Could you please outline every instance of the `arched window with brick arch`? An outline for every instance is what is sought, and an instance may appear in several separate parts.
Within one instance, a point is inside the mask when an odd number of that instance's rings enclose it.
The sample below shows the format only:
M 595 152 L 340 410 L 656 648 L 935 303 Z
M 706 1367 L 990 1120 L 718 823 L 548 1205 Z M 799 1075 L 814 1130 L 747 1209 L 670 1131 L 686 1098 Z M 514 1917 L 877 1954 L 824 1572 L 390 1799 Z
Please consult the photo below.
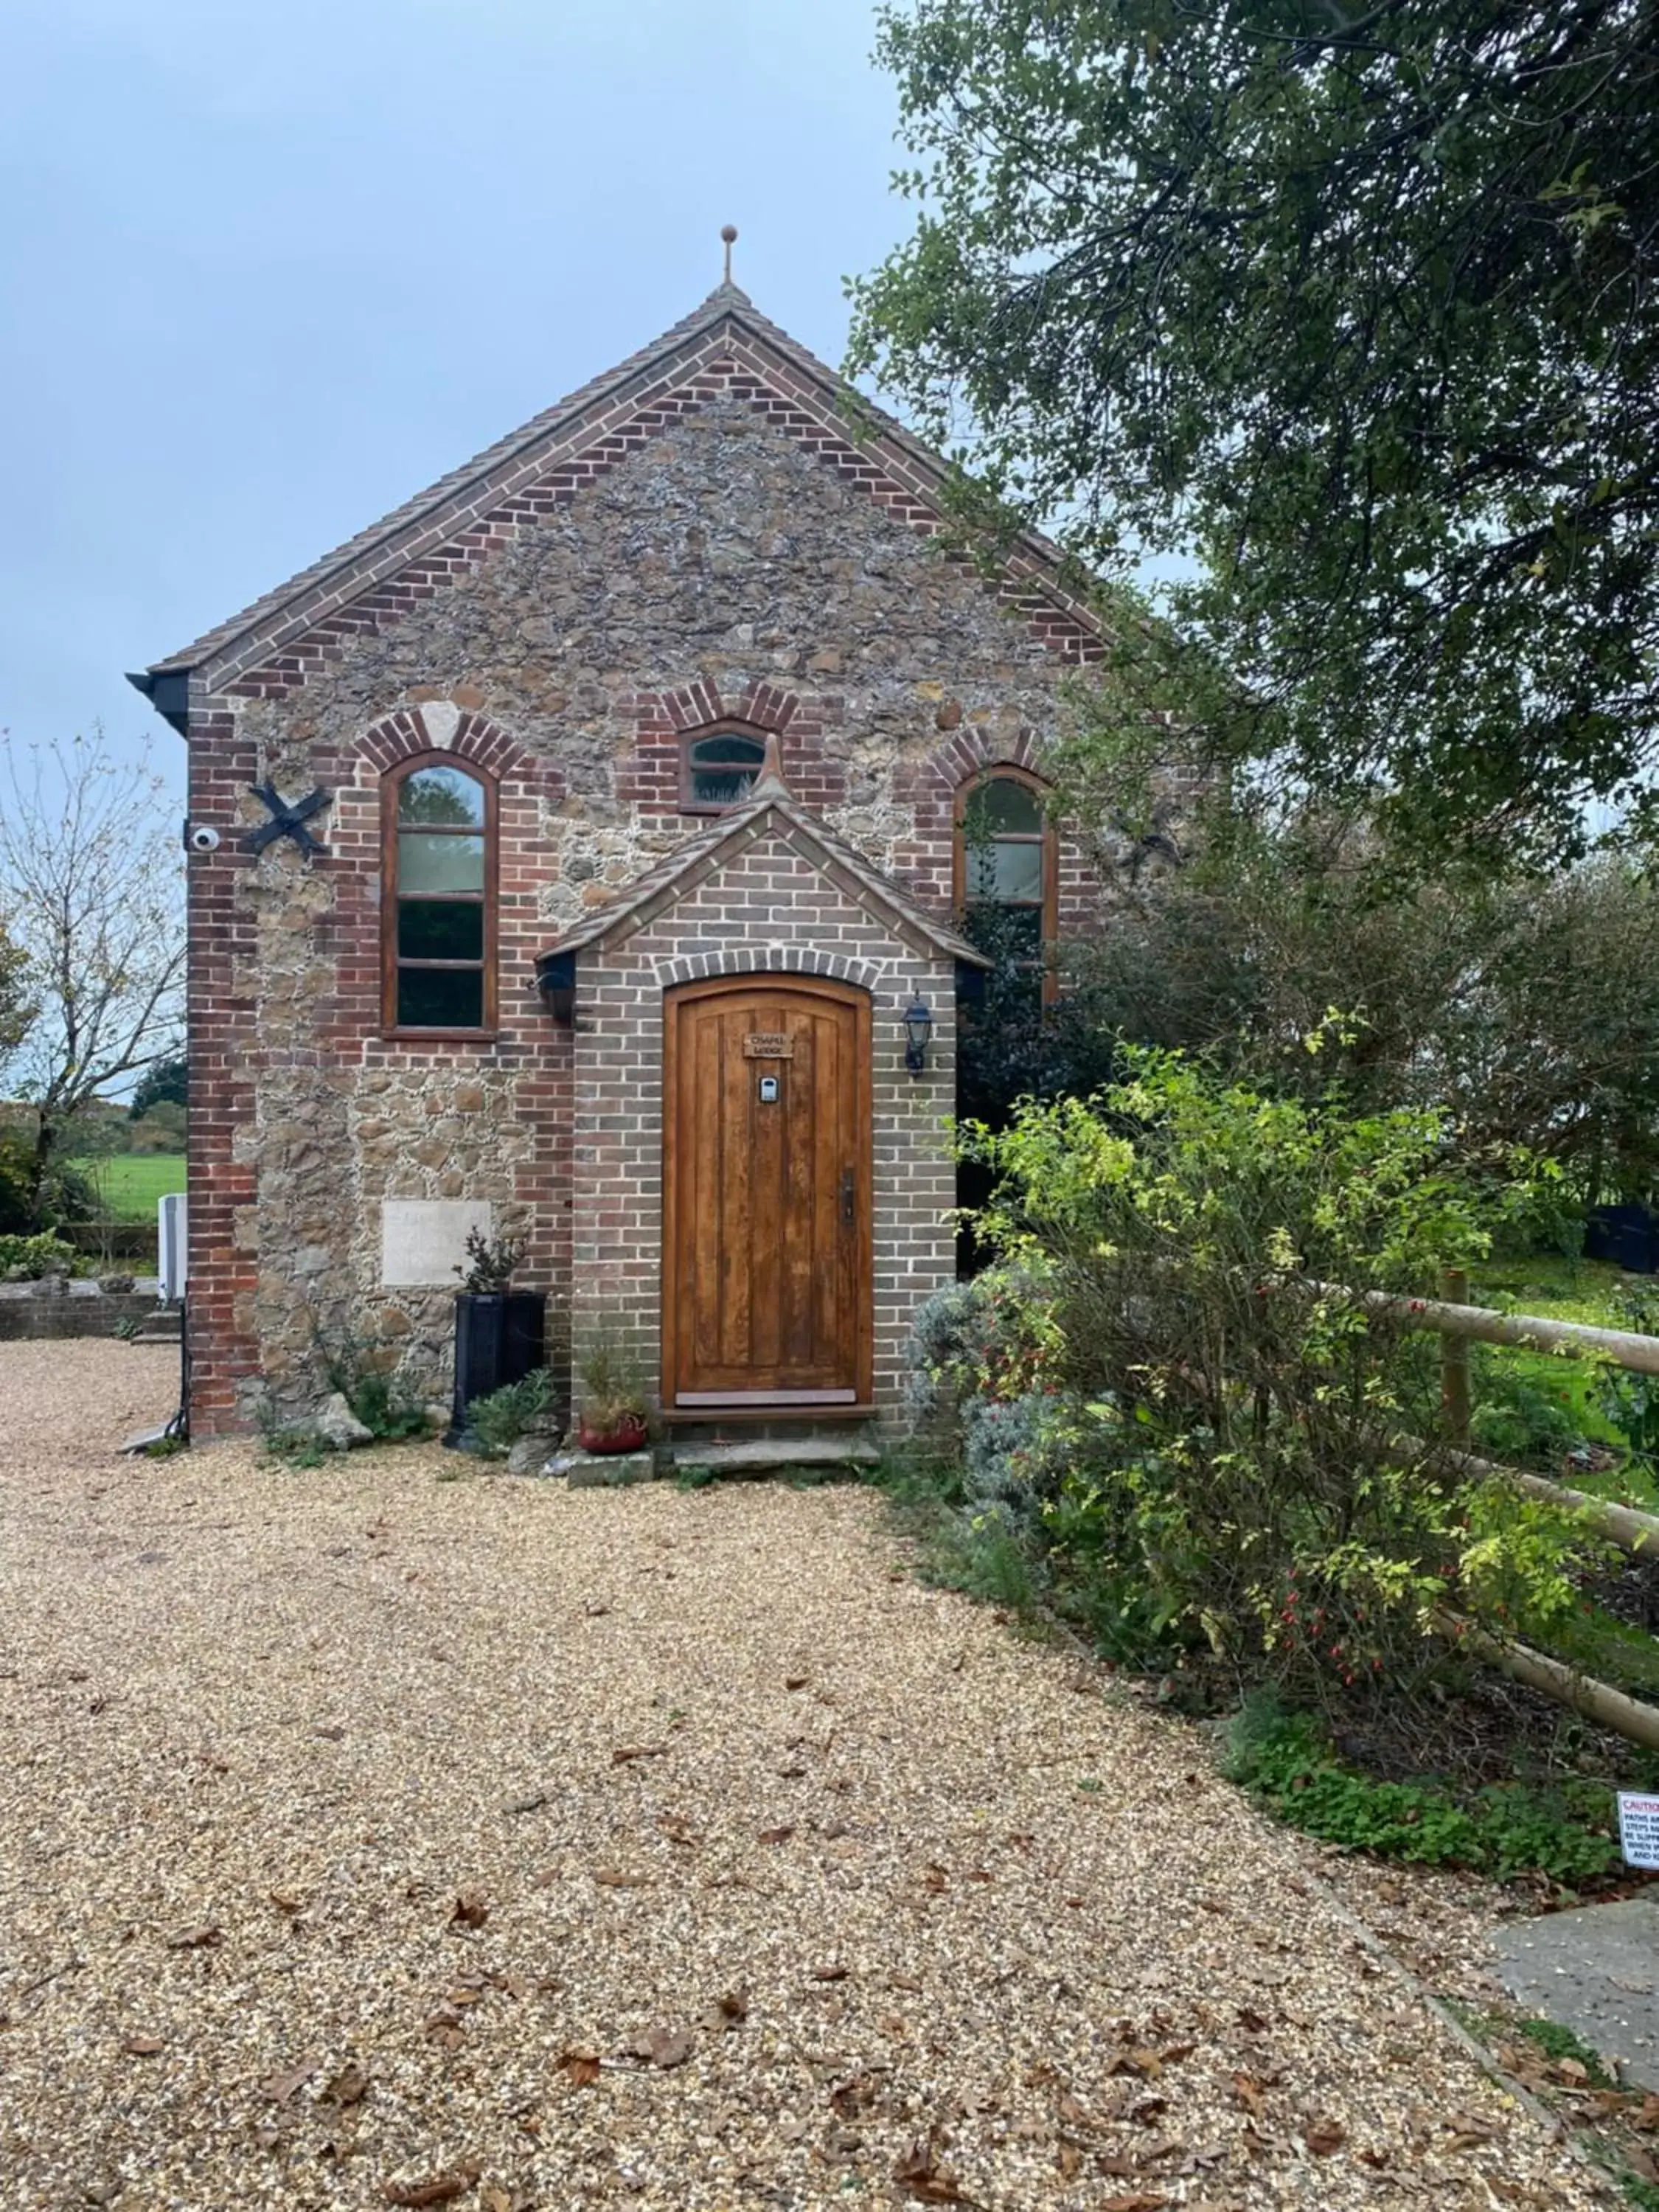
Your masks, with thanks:
M 389 1033 L 473 1038 L 493 1034 L 497 1020 L 496 790 L 492 777 L 449 752 L 425 752 L 400 762 L 382 780 L 382 971 L 384 1024 Z
M 957 789 L 955 809 L 954 889 L 957 910 L 984 948 L 1028 972 L 1048 1000 L 1054 997 L 1057 982 L 1048 954 L 1058 934 L 1058 842 L 1048 807 L 1048 787 L 1033 773 L 1011 764 L 995 764 L 976 773 Z
M 743 804 L 759 774 L 763 762 L 768 732 L 750 723 L 730 718 L 681 733 L 680 811 L 690 813 L 720 813 Z

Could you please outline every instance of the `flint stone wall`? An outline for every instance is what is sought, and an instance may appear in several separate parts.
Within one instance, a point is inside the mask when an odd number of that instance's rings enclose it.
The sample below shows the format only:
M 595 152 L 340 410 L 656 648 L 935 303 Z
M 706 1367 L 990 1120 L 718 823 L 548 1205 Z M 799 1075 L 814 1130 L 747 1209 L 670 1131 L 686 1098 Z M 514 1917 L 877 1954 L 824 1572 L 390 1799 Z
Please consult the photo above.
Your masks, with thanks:
M 386 629 L 356 637 L 283 699 L 198 695 L 191 707 L 191 817 L 225 833 L 216 852 L 191 855 L 191 1265 L 197 1433 L 246 1425 L 264 1395 L 291 1415 L 321 1394 L 324 1347 L 350 1344 L 428 1398 L 447 1387 L 452 1328 L 448 1292 L 380 1283 L 381 1204 L 388 1197 L 488 1200 L 499 1228 L 530 1234 L 526 1283 L 549 1291 L 556 1358 L 569 1285 L 572 1039 L 552 1027 L 532 992 L 534 955 L 565 923 L 603 901 L 707 818 L 678 813 L 678 730 L 738 708 L 781 730 L 784 770 L 800 799 L 928 904 L 949 910 L 954 794 L 979 763 L 1036 762 L 1060 722 L 1066 667 L 980 582 L 740 404 L 719 402 L 684 421 Z M 419 1045 L 380 1033 L 379 781 L 390 760 L 425 745 L 465 754 L 498 775 L 501 807 L 501 1022 L 493 1042 Z M 320 785 L 333 802 L 313 825 L 329 851 L 309 865 L 285 839 L 252 859 L 235 833 L 265 818 L 247 787 L 267 777 L 293 798 Z M 1091 857 L 1063 846 L 1062 917 L 1086 912 L 1096 880 Z

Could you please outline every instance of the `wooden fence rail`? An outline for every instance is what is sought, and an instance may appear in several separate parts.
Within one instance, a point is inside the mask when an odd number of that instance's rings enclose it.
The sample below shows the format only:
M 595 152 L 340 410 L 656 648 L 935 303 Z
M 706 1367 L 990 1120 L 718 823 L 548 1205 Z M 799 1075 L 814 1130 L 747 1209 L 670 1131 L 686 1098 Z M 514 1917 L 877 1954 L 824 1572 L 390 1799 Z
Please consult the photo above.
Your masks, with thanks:
M 1437 1331 L 1447 1338 L 1478 1340 L 1557 1353 L 1569 1357 L 1601 1356 L 1627 1370 L 1659 1375 L 1659 1337 L 1543 1317 L 1509 1314 L 1444 1299 L 1416 1298 L 1396 1293 L 1352 1290 L 1346 1286 L 1308 1279 L 1303 1286 L 1316 1293 L 1343 1299 L 1412 1328 Z
M 1300 1285 L 1316 1295 L 1339 1297 L 1409 1328 L 1437 1331 L 1442 1337 L 1442 1411 L 1448 1442 L 1443 1455 L 1451 1470 L 1497 1481 L 1578 1512 L 1600 1532 L 1638 1556 L 1659 1551 L 1659 1518 L 1626 1504 L 1594 1498 L 1533 1474 L 1478 1458 L 1468 1451 L 1472 1399 L 1468 1347 L 1471 1340 L 1577 1358 L 1596 1357 L 1630 1371 L 1659 1375 L 1659 1337 L 1538 1316 L 1506 1314 L 1467 1304 L 1468 1278 L 1461 1269 L 1443 1273 L 1440 1298 L 1428 1299 L 1313 1281 Z M 1630 1741 L 1659 1750 L 1659 1710 L 1517 1642 L 1501 1640 L 1451 1615 L 1441 1614 L 1435 1623 L 1440 1632 L 1508 1674 Z M 1419 1438 L 1397 1438 L 1397 1457 L 1413 1465 L 1432 1449 Z

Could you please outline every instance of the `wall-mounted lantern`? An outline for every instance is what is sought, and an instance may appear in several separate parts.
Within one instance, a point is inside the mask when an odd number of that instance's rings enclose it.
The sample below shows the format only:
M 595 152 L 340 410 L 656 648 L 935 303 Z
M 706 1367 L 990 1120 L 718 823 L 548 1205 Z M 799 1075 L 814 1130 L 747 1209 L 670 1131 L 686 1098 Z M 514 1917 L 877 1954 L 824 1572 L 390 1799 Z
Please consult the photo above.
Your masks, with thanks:
M 559 1026 L 574 1029 L 575 1023 L 575 955 L 574 951 L 545 956 L 538 963 L 537 988 L 550 1018 Z
M 917 994 L 902 1016 L 906 1036 L 905 1066 L 913 1078 L 920 1078 L 926 1069 L 927 1048 L 933 1033 L 933 1018 L 931 1009 Z

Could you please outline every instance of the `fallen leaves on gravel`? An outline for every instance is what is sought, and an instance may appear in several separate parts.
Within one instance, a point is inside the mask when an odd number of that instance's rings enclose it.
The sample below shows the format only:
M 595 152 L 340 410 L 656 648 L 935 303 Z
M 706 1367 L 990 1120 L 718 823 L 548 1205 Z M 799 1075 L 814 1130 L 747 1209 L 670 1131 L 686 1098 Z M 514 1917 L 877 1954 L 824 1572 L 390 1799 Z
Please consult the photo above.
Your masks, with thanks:
M 1446 2124 L 1451 2132 L 1451 2140 L 1448 2146 L 1449 2150 L 1462 2150 L 1474 2148 L 1495 2139 L 1502 2130 L 1500 2124 L 1480 2115 L 1456 2110 L 1447 2117 Z
M 760 1832 L 757 1839 L 762 1844 L 775 1845 L 787 1842 L 796 1833 L 794 1825 L 781 1825 Z
M 661 1744 L 645 1746 L 620 1747 L 613 1749 L 611 1758 L 613 1765 L 619 1765 L 665 1755 L 668 1747 Z
M 1315 2120 L 1304 2132 L 1304 2140 L 1308 2148 L 1314 2155 L 1322 2157 L 1333 2155 L 1340 2148 L 1346 2139 L 1346 2130 L 1340 2123 L 1328 2118 Z
M 349 2062 L 319 2092 L 319 2103 L 343 2110 L 361 2103 L 366 2095 L 369 2084 L 369 2075 L 356 2062 Z
M 894 2169 L 894 2179 L 904 2192 L 923 2203 L 971 2206 L 976 2202 L 963 2192 L 954 2175 L 939 2161 L 939 2139 L 938 2129 L 931 2129 L 916 2136 L 900 2157 Z
M 222 1929 L 216 1923 L 204 1923 L 177 1932 L 167 1939 L 167 1948 L 173 1950 L 186 1950 L 212 1948 L 222 1942 L 223 1939 Z
M 261 2094 L 276 2103 L 285 2104 L 321 2069 L 323 2062 L 319 2057 L 309 2056 L 291 2068 L 276 2071 L 264 2078 L 258 2085 Z
M 678 2066 L 689 2057 L 694 2045 L 694 2036 L 690 2029 L 655 2027 L 632 2039 L 624 2047 L 628 2053 L 665 2069 Z
M 449 1923 L 453 1927 L 476 1929 L 483 1927 L 488 1922 L 490 1909 L 485 1899 L 477 1893 L 465 1892 L 456 1897 Z
M 954 2212 L 971 2196 L 995 2212 L 1589 2212 L 1601 2191 L 1526 2101 L 1509 2105 L 1404 1983 L 1369 1978 L 1304 1844 L 1191 1770 L 1196 1738 L 1091 1672 L 1099 1701 L 1071 1696 L 1072 1662 L 902 1571 L 890 1588 L 881 1502 L 856 1492 L 731 1487 L 694 1500 L 659 1485 L 605 1498 L 481 1479 L 450 1488 L 436 1446 L 362 1456 L 300 1482 L 239 1443 L 121 1475 L 94 1524 L 78 1498 L 118 1423 L 88 1381 L 143 1354 L 101 1345 L 6 1347 L 7 1386 L 38 1357 L 41 1403 L 12 1420 L 0 1462 L 0 1664 L 45 1693 L 0 1681 L 0 1829 L 32 1840 L 0 1893 L 3 2212 L 73 2212 L 94 2181 L 185 2212 L 311 2203 L 386 2212 L 435 2181 L 438 2212 L 568 2212 L 581 2203 L 720 2212 L 852 2203 Z M 1494 1897 L 1484 1887 L 1397 1876 L 1400 1942 L 1474 1983 Z M 1659 2152 L 1659 2104 L 1599 2088 L 1547 2073 L 1557 2112 Z M 397 1526 L 397 1565 L 379 1580 L 318 1560 L 384 1512 Z M 367 1680 L 375 1709 L 334 1744 L 309 1734 Z M 674 2069 L 622 2046 L 655 2027 L 694 2041 Z M 131 1572 L 132 1549 L 167 1527 L 172 1566 Z M 127 1671 L 115 1736 L 84 1711 Z M 84 1967 L 36 1996 L 70 1929 Z M 176 1348 L 143 1370 L 158 1403 L 177 1383 Z M 1348 2139 L 1322 2157 L 1303 2135 L 1330 2114 Z M 483 1927 L 450 1919 L 461 1893 L 489 1901 Z M 165 1945 L 224 1916 L 219 1947 Z M 210 1512 L 179 1521 L 184 1486 L 212 1490 Z M 1502 2121 L 1500 2135 L 1464 2145 L 1468 2113 Z M 1360 1870 L 1336 1860 L 1328 1872 L 1369 1906 Z M 526 1620 L 559 1624 L 526 1664 Z
M 880 2099 L 883 2085 L 879 2076 L 866 2072 L 845 2081 L 831 2090 L 828 2101 L 839 2117 L 845 2120 L 854 2119 L 870 2111 Z
M 381 2184 L 381 2197 L 387 2204 L 404 2208 L 431 2208 L 452 2203 L 476 2187 L 481 2170 L 477 2165 L 463 2164 L 422 2182 L 404 2184 L 389 2181 Z
M 1240 2071 L 1231 2076 L 1231 2086 L 1236 2101 L 1254 2115 L 1260 2116 L 1264 2109 L 1263 2085 L 1249 2074 Z

